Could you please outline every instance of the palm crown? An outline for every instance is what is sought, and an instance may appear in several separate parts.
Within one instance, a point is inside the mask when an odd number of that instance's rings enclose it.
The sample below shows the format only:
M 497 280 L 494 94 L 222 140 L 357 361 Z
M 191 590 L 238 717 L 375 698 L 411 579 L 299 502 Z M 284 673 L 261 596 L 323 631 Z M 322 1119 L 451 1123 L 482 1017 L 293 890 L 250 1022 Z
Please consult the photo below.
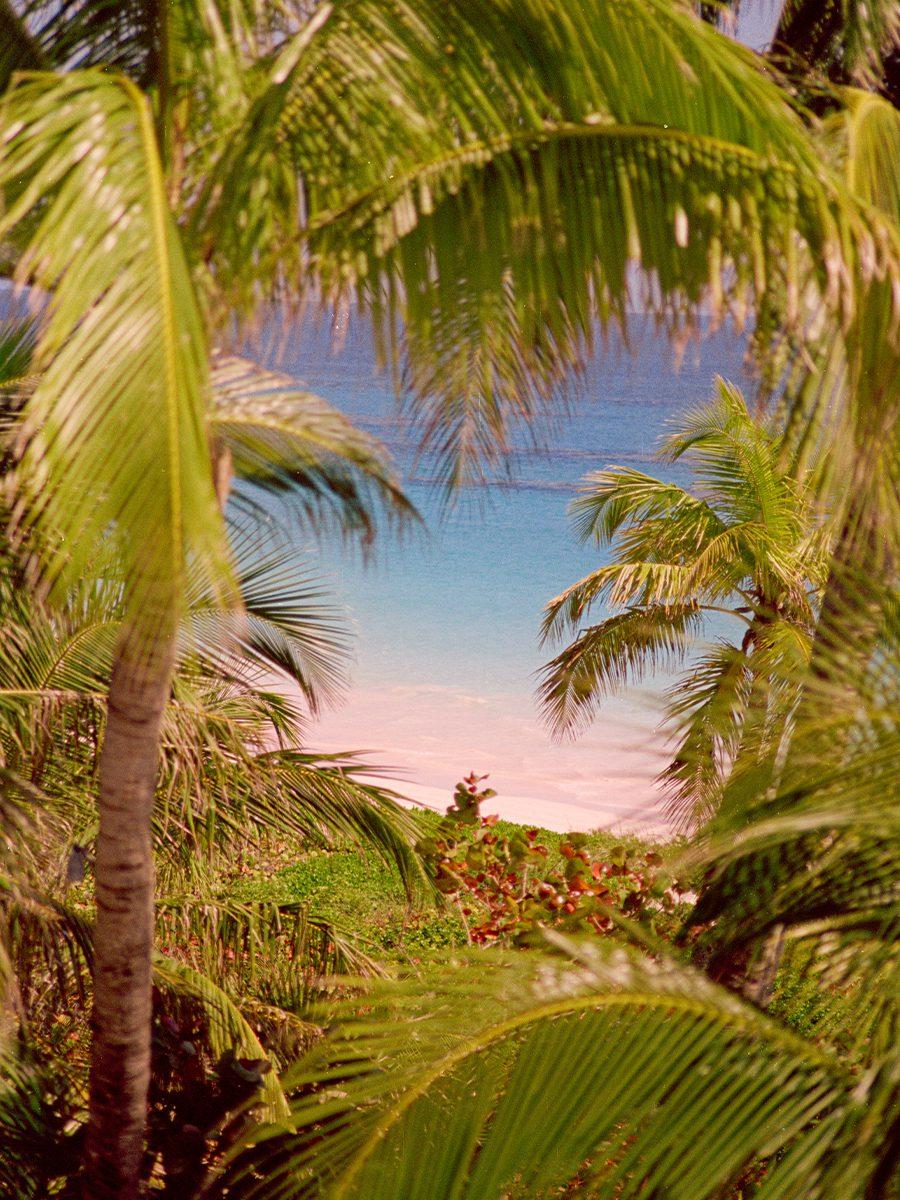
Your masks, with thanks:
M 614 468 L 589 475 L 571 509 L 580 537 L 613 547 L 612 560 L 549 601 L 544 618 L 545 640 L 578 630 L 578 637 L 544 667 L 539 698 L 556 733 L 574 732 L 591 720 L 603 698 L 652 671 L 694 657 L 690 672 L 670 690 L 668 712 L 680 739 L 675 758 L 663 774 L 673 815 L 685 819 L 708 815 L 738 747 L 745 715 L 754 695 L 767 704 L 768 683 L 784 676 L 788 662 L 801 669 L 808 656 L 816 619 L 817 599 L 827 574 L 829 538 L 818 518 L 807 480 L 795 478 L 784 466 L 780 437 L 769 427 L 752 417 L 739 390 L 720 380 L 713 401 L 689 413 L 664 443 L 658 456 L 669 463 L 687 457 L 695 480 L 690 490 L 631 469 Z M 698 656 L 697 641 L 706 613 L 732 616 L 744 630 L 737 646 L 725 640 Z M 605 603 L 618 610 L 596 624 L 582 626 L 593 605 Z

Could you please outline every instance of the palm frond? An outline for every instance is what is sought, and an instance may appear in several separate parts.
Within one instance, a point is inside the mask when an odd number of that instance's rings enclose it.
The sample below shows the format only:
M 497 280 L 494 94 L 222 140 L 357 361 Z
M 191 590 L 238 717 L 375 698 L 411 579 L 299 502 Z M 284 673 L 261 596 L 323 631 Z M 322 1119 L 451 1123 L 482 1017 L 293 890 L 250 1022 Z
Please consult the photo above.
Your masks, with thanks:
M 838 119 L 845 128 L 847 140 L 845 159 L 848 185 L 852 191 L 896 220 L 900 222 L 900 169 L 897 164 L 897 156 L 900 151 L 900 115 L 894 107 L 878 96 L 848 88 L 843 94 L 846 104 Z
M 397 868 L 408 894 L 433 891 L 423 864 L 415 848 L 422 832 L 416 815 L 401 805 L 402 796 L 397 791 L 371 781 L 380 774 L 378 768 L 348 754 L 321 754 L 285 749 L 258 756 L 262 784 L 270 771 L 271 804 L 276 796 L 280 796 L 286 824 L 314 841 L 318 838 L 326 844 L 333 839 L 345 838 Z
M 89 973 L 92 960 L 91 924 L 86 914 L 56 898 L 50 893 L 19 885 L 13 878 L 5 880 L 0 905 L 0 951 L 8 966 L 10 979 L 2 981 L 13 991 L 5 1000 L 25 1026 L 41 1012 L 45 1015 L 58 1011 L 60 1003 L 76 1006 L 83 1005 L 89 986 Z
M 699 543 L 722 528 L 722 520 L 707 501 L 674 484 L 632 469 L 616 467 L 589 473 L 578 488 L 582 494 L 570 505 L 569 511 L 577 535 L 583 541 L 594 540 L 600 543 L 610 541 L 619 533 L 626 522 L 635 523 L 665 518 L 667 525 L 679 519 L 691 528 L 695 542 Z
M 307 903 L 239 900 L 224 896 L 163 896 L 157 902 L 157 940 L 170 954 L 212 979 L 243 1007 L 247 998 L 287 1014 L 302 1015 L 329 987 L 329 976 L 379 977 L 385 970 L 350 932 L 316 914 Z M 314 1027 L 310 1025 L 307 1040 L 311 1040 Z
M 63 1062 L 44 1063 L 30 1048 L 20 1045 L 0 1052 L 0 1194 L 23 1200 L 38 1200 L 52 1193 L 68 1200 L 74 1193 L 63 1184 L 63 1191 L 58 1185 L 77 1176 L 82 1148 L 83 1125 L 78 1096 L 73 1094 L 69 1077 Z
M 31 374 L 31 366 L 34 348 L 35 334 L 34 323 L 30 320 L 18 320 L 8 319 L 0 323 L 0 390 L 0 430 L 4 429 L 7 416 L 5 405 L 10 398 L 9 391 L 21 386 Z
M 752 684 L 752 671 L 746 653 L 735 647 L 723 642 L 691 664 L 690 671 L 670 690 L 667 714 L 672 724 L 675 746 L 672 760 L 658 777 L 666 793 L 666 811 L 676 828 L 683 831 L 703 825 L 716 811 L 726 779 L 739 748 Z
M 346 621 L 325 588 L 305 564 L 295 542 L 271 522 L 263 524 L 251 516 L 235 512 L 229 516 L 228 529 L 237 587 L 243 604 L 239 613 L 224 611 L 200 578 L 188 594 L 188 613 L 182 633 L 185 661 L 195 657 L 223 681 L 231 680 L 253 687 L 276 688 L 276 679 L 296 686 L 313 713 L 337 699 L 345 684 L 350 642 Z
M 152 84 L 159 69 L 160 16 L 146 0 L 127 0 L 123 3 L 115 3 L 110 0 L 66 0 L 49 6 L 40 0 L 20 0 L 15 6 L 20 34 L 31 48 L 30 56 L 20 59 L 19 68 L 33 70 L 114 67 L 130 75 L 144 85 Z
M 211 376 L 213 399 L 210 427 L 214 443 L 229 456 L 229 466 L 236 477 L 266 491 L 278 493 L 290 501 L 290 511 L 297 514 L 318 533 L 330 526 L 371 539 L 381 515 L 401 523 L 413 519 L 416 513 L 391 470 L 385 449 L 322 399 L 300 388 L 291 377 L 267 370 L 244 358 L 222 354 L 214 357 Z M 238 504 L 252 502 L 243 489 L 233 497 Z
M 645 674 L 680 662 L 688 650 L 691 638 L 700 628 L 702 614 L 695 604 L 629 608 L 583 631 L 573 643 L 542 668 L 538 695 L 543 714 L 557 734 L 573 734 L 589 723 L 602 699 L 630 682 L 638 682 Z
M 573 1183 L 594 1197 L 636 1197 L 660 1188 L 679 1200 L 712 1200 L 751 1163 L 771 1159 L 759 1196 L 813 1195 L 846 1128 L 860 1129 L 863 1117 L 853 1077 L 836 1056 L 803 1041 L 714 985 L 673 962 L 640 960 L 623 949 L 562 943 L 569 961 L 533 955 L 508 959 L 492 954 L 489 972 L 483 956 L 435 979 L 427 989 L 397 988 L 385 995 L 375 991 L 365 1012 L 346 1013 L 328 1040 L 303 1062 L 289 1084 L 299 1092 L 288 1121 L 254 1132 L 226 1176 L 244 1197 L 388 1197 L 397 1200 L 453 1195 L 465 1200 L 495 1200 L 498 1195 L 544 1196 Z M 847 1196 L 861 1197 L 878 1148 L 872 1135 L 858 1157 L 860 1185 Z
M 266 1060 L 266 1054 L 255 1033 L 233 1000 L 209 978 L 185 964 L 157 954 L 154 958 L 153 974 L 155 987 L 187 999 L 200 1008 L 206 1025 L 206 1036 L 213 1054 L 220 1057 L 231 1051 L 238 1055 L 258 1060 Z M 284 1118 L 289 1111 L 285 1097 L 276 1072 L 270 1071 L 262 1078 L 261 1093 L 266 1117 L 270 1120 Z
M 214 275 L 239 287 L 255 252 L 275 259 L 281 245 L 291 276 L 302 270 L 293 246 L 299 202 L 287 197 L 284 222 L 273 221 L 262 199 L 280 190 L 273 171 L 300 173 L 316 274 L 330 292 L 354 291 L 376 316 L 385 352 L 412 393 L 411 406 L 449 484 L 476 476 L 500 458 L 510 427 L 545 410 L 571 365 L 581 363 L 594 346 L 596 322 L 625 324 L 630 303 L 645 304 L 668 330 L 684 330 L 702 306 L 739 311 L 767 296 L 778 299 L 795 325 L 809 267 L 831 312 L 848 320 L 865 279 L 900 254 L 887 228 L 860 217 L 812 149 L 799 118 L 755 57 L 668 2 L 580 0 L 573 5 L 415 4 L 351 0 L 332 9 L 316 8 L 308 26 L 287 43 L 198 192 L 189 225 Z
M 838 82 L 854 79 L 871 86 L 878 86 L 883 80 L 886 62 L 900 41 L 900 15 L 891 0 L 784 0 L 773 40 L 773 50 L 778 56 L 787 55 L 789 62 Z
M 780 436 L 760 420 L 753 420 L 740 389 L 717 377 L 713 400 L 679 419 L 679 428 L 663 444 L 659 455 L 665 460 L 674 461 L 689 453 L 699 490 L 730 522 L 758 522 L 770 530 L 774 541 L 791 544 L 800 537 L 802 508 L 798 496 L 798 486 L 786 473 L 780 461 Z
M 783 927 L 789 939 L 805 942 L 815 950 L 814 965 L 834 987 L 865 974 L 876 980 L 886 970 L 892 978 L 898 969 L 896 942 L 900 899 L 896 850 L 898 831 L 892 784 L 900 765 L 896 656 L 897 636 L 896 605 L 889 601 L 876 649 L 818 662 L 799 681 L 804 689 L 791 723 L 790 742 L 742 763 L 726 787 L 722 807 L 698 853 L 711 874 L 694 914 L 697 923 L 715 919 L 714 939 L 719 946 L 757 945 L 776 924 Z M 896 1026 L 896 985 L 868 989 L 864 998 L 871 1011 Z M 855 635 L 848 624 L 843 637 L 851 642 Z
M 148 104 L 134 86 L 116 75 L 88 71 L 67 77 L 36 75 L 23 78 L 3 100 L 2 115 L 7 133 L 0 152 L 0 181 L 8 200 L 0 222 L 0 237 L 37 212 L 38 221 L 16 275 L 48 293 L 33 356 L 37 382 L 24 410 L 18 483 L 24 517 L 42 538 L 42 573 L 52 583 L 83 578 L 98 546 L 112 534 L 123 558 L 129 616 L 145 626 L 179 604 L 187 558 L 221 591 L 228 586 L 227 552 L 214 498 L 204 418 L 208 374 L 205 336 L 178 231 L 171 217 Z

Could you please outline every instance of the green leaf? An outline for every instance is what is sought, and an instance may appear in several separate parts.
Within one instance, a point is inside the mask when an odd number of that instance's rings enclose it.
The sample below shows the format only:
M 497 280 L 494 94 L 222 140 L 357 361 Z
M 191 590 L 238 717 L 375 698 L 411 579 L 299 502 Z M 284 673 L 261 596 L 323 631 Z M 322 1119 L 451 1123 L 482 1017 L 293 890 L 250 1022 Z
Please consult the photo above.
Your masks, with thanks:
M 0 182 L 8 201 L 0 221 L 0 238 L 34 213 L 38 221 L 16 275 L 47 293 L 33 358 L 37 382 L 24 410 L 18 483 L 22 519 L 38 533 L 42 575 L 57 589 L 85 575 L 100 546 L 111 537 L 123 562 L 128 619 L 146 628 L 171 616 L 182 604 L 188 559 L 221 597 L 230 593 L 224 532 L 213 494 L 205 419 L 208 385 L 206 340 L 179 234 L 171 215 L 148 102 L 127 79 L 89 70 L 66 77 L 25 76 L 3 101 Z

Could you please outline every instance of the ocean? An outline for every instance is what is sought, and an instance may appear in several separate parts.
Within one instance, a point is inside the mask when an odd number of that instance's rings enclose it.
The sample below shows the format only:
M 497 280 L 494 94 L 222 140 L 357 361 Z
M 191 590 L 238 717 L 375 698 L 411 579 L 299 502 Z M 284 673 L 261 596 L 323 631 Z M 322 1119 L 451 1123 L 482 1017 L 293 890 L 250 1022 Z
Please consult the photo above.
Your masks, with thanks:
M 336 543 L 297 545 L 327 582 L 354 632 L 354 654 L 344 701 L 309 730 L 310 749 L 364 752 L 378 774 L 386 769 L 397 790 L 432 807 L 445 807 L 455 780 L 472 769 L 489 776 L 499 794 L 491 806 L 502 815 L 558 829 L 605 827 L 660 832 L 665 827 L 656 775 L 666 760 L 665 733 L 658 727 L 663 690 L 673 679 L 650 679 L 605 704 L 594 726 L 576 742 L 555 743 L 540 720 L 534 701 L 535 674 L 550 652 L 538 644 L 542 608 L 551 597 L 604 561 L 600 550 L 576 542 L 566 512 L 585 472 L 613 465 L 626 465 L 688 483 L 686 465 L 663 466 L 653 459 L 660 438 L 677 415 L 709 398 L 716 374 L 743 383 L 743 342 L 731 331 L 709 332 L 676 363 L 671 347 L 636 317 L 637 335 L 628 354 L 615 342 L 591 364 L 568 411 L 535 447 L 520 437 L 503 483 L 469 490 L 448 513 L 425 464 L 415 464 L 415 439 L 408 422 L 400 418 L 390 380 L 378 372 L 368 329 L 352 323 L 336 347 L 328 330 L 309 327 L 259 339 L 254 352 L 331 402 L 385 444 L 425 522 L 425 529 L 401 540 L 384 533 L 376 542 L 370 561 Z

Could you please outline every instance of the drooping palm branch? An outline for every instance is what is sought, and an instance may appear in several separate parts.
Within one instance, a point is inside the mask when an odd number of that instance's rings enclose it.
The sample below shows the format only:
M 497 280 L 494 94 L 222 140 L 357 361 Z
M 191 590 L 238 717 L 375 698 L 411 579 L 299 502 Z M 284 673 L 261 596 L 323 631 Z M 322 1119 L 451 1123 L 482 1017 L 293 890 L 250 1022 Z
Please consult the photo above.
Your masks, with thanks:
M 852 1074 L 836 1055 L 797 1037 L 709 981 L 674 962 L 653 963 L 619 949 L 563 943 L 560 958 L 528 955 L 509 960 L 493 954 L 489 974 L 481 962 L 458 967 L 427 988 L 375 994 L 373 1010 L 359 1016 L 347 1014 L 330 1039 L 303 1061 L 293 1082 L 299 1092 L 290 1120 L 255 1131 L 227 1175 L 227 1194 L 245 1197 L 392 1197 L 402 1200 L 444 1195 L 493 1200 L 505 1194 L 537 1198 L 566 1185 L 593 1197 L 637 1197 L 653 1187 L 681 1200 L 717 1197 L 761 1156 L 770 1160 L 758 1196 L 813 1195 L 852 1135 L 862 1130 L 865 1110 Z M 861 1197 L 880 1148 L 872 1137 L 853 1156 L 862 1177 L 846 1197 Z

